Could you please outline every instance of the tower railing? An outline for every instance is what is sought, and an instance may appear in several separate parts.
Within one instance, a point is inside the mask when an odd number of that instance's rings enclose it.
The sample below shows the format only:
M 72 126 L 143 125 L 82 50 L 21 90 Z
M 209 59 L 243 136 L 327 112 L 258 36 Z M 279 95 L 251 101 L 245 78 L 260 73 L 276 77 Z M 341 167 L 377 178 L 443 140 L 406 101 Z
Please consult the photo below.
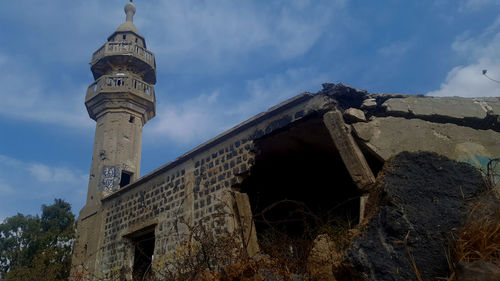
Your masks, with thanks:
M 135 43 L 129 42 L 107 42 L 93 54 L 92 59 L 92 63 L 93 63 L 106 56 L 111 55 L 129 54 L 130 53 L 139 57 L 147 62 L 155 68 L 155 58 L 153 53 Z
M 86 93 L 87 100 L 91 98 L 101 92 L 129 92 L 140 95 L 145 95 L 152 99 L 155 95 L 153 86 L 141 80 L 131 76 L 119 75 L 106 75 L 102 76 L 88 87 L 87 94 Z

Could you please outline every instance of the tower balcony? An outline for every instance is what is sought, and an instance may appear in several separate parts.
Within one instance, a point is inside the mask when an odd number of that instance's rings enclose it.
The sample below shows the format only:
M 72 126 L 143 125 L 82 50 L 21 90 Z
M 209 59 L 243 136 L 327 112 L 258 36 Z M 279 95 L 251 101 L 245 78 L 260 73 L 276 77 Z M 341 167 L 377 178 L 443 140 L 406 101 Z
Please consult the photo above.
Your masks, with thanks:
M 96 81 L 89 86 L 87 92 L 86 96 L 86 100 L 90 99 L 96 95 L 101 92 L 130 92 L 148 99 L 154 100 L 155 95 L 154 92 L 154 86 L 151 85 L 141 80 L 131 76 L 119 75 L 103 75 Z
M 107 42 L 92 55 L 91 69 L 95 79 L 120 68 L 122 66 L 126 66 L 128 70 L 133 72 L 142 77 L 147 82 L 151 84 L 156 84 L 156 70 L 155 57 L 153 53 L 145 48 L 133 42 Z
M 90 117 L 96 121 L 99 115 L 106 111 L 124 109 L 135 112 L 141 115 L 145 123 L 155 116 L 155 94 L 153 86 L 133 76 L 121 75 L 103 75 L 88 87 L 86 95 L 86 106 Z

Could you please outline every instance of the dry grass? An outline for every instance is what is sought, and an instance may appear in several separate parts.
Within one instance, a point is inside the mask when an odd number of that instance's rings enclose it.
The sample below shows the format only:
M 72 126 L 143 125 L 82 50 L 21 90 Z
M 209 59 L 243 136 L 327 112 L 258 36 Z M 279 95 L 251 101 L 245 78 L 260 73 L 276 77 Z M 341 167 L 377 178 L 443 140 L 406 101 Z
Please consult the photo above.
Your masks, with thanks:
M 500 265 L 500 206 L 493 215 L 474 219 L 461 229 L 455 242 L 454 259 L 457 262 L 466 262 L 485 261 Z
M 460 263 L 488 262 L 500 266 L 500 202 L 491 190 L 483 195 L 474 205 L 471 210 L 466 223 L 463 227 L 456 232 L 451 234 L 451 243 L 452 247 L 448 254 L 449 263 L 451 274 L 446 280 L 451 281 L 456 279 L 456 267 Z
M 457 231 L 450 234 L 450 246 L 446 254 L 451 273 L 449 277 L 445 278 L 438 278 L 450 281 L 457 280 L 457 264 L 462 263 L 487 262 L 500 266 L 500 203 L 499 182 L 500 176 L 498 167 L 500 164 L 500 158 L 490 160 L 487 166 L 487 171 L 483 171 L 486 186 L 488 190 L 483 194 L 477 198 L 470 211 L 465 225 Z

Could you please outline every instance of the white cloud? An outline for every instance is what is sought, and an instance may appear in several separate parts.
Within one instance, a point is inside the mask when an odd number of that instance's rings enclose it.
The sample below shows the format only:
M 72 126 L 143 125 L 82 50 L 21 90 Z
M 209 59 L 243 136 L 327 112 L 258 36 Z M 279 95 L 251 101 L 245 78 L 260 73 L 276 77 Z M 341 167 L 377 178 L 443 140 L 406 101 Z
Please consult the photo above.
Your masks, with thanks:
M 498 16 L 491 25 L 487 27 L 484 31 L 476 36 L 472 36 L 470 31 L 466 31 L 465 33 L 458 37 L 452 45 L 452 49 L 459 55 L 466 59 L 474 61 L 480 58 L 487 58 L 500 59 L 500 54 L 498 51 L 498 46 L 500 46 L 500 16 Z
M 196 67 L 213 68 L 224 68 L 228 66 L 234 67 L 240 64 L 243 58 L 257 51 L 263 51 L 267 53 L 270 59 L 277 60 L 289 59 L 303 54 L 311 48 L 336 16 L 341 13 L 345 1 L 308 1 L 304 0 L 288 1 L 262 2 L 248 0 L 240 1 L 225 0 L 213 1 L 196 1 L 174 0 L 160 3 L 149 3 L 141 13 L 148 14 L 149 18 L 142 18 L 142 23 L 151 35 L 149 48 L 177 67 L 192 67 L 191 71 L 196 71 Z M 195 63 L 187 66 L 187 61 Z
M 219 92 L 215 91 L 209 94 L 202 94 L 196 98 L 176 104 L 171 104 L 167 101 L 168 106 L 159 106 L 157 109 L 158 115 L 152 122 L 152 126 L 145 132 L 148 134 L 153 134 L 155 138 L 160 136 L 164 136 L 176 143 L 184 143 L 202 139 L 209 137 L 220 129 L 220 123 L 216 120 L 217 114 L 220 114 L 218 100 Z
M 88 175 L 72 168 L 64 166 L 52 166 L 40 163 L 34 163 L 22 161 L 5 155 L 0 155 L 0 167 L 4 170 L 15 170 L 19 172 L 23 170 L 28 172 L 36 181 L 47 183 L 71 183 L 86 182 L 88 179 Z M 9 187 L 5 179 L 0 177 L 0 191 L 2 186 Z M 3 173 L 5 178 L 7 173 Z
M 0 192 L 5 193 L 10 193 L 14 191 L 14 188 L 13 188 L 9 185 L 6 183 L 5 184 L 1 178 L 0 181 Z
M 452 49 L 464 60 L 464 65 L 454 67 L 448 74 L 445 80 L 441 85 L 439 90 L 429 92 L 428 95 L 435 96 L 454 96 L 473 97 L 500 96 L 500 84 L 490 80 L 482 75 L 482 70 L 487 69 L 488 74 L 500 81 L 500 53 L 497 51 L 500 50 L 500 15 L 495 21 L 478 36 L 470 36 L 468 32 L 458 38 L 452 45 Z
M 151 1 L 139 3 L 135 23 L 148 41 L 148 48 L 157 53 L 158 60 L 163 60 L 162 67 L 176 72 L 218 70 L 228 73 L 246 67 L 242 62 L 247 61 L 257 52 L 263 52 L 259 59 L 278 60 L 287 60 L 301 55 L 309 51 L 328 28 L 332 28 L 331 22 L 344 12 L 345 0 L 324 0 L 318 1 L 302 0 L 266 2 L 221 0 L 213 1 L 185 0 Z M 92 0 L 74 3 L 63 1 L 50 1 L 39 7 L 31 1 L 21 0 L 7 6 L 0 13 L 0 17 L 8 22 L 19 24 L 18 36 L 12 37 L 13 41 L 0 47 L 0 85 L 2 83 L 0 116 L 70 128 L 90 128 L 95 125 L 88 116 L 83 105 L 83 97 L 87 87 L 92 82 L 76 77 L 62 78 L 60 69 L 55 68 L 82 66 L 87 63 L 93 50 L 97 49 L 124 19 L 122 7 L 123 1 L 103 1 Z M 202 102 L 194 100 L 185 102 L 179 107 L 165 107 L 158 113 L 174 120 L 181 121 L 202 126 L 201 132 L 187 132 L 181 124 L 160 130 L 172 131 L 171 135 L 183 140 L 189 138 L 206 136 L 208 131 L 217 130 L 218 126 L 211 125 L 210 110 L 201 109 Z M 196 110 L 190 110 L 187 106 L 194 106 Z M 173 129 L 181 130 L 174 134 Z M 17 49 L 24 49 L 22 54 Z
M 149 49 L 158 54 L 160 59 L 168 61 L 171 68 L 190 67 L 192 71 L 201 65 L 206 68 L 216 68 L 222 66 L 238 66 L 242 57 L 246 57 L 252 52 L 262 50 L 269 54 L 269 58 L 278 60 L 289 59 L 307 52 L 316 42 L 327 28 L 332 28 L 331 22 L 344 13 L 345 0 L 280 0 L 263 2 L 250 0 L 174 0 L 168 1 L 154 0 L 137 3 L 137 14 L 134 20 L 139 30 L 146 38 Z M 7 24 L 16 25 L 16 37 L 9 41 L 9 46 L 0 46 L 0 51 L 4 52 L 9 48 L 23 49 L 40 61 L 48 63 L 85 64 L 90 58 L 92 51 L 97 49 L 124 19 L 123 6 L 126 2 L 122 0 L 105 1 L 91 0 L 74 2 L 59 0 L 47 1 L 42 5 L 36 5 L 35 1 L 19 0 L 3 6 L 0 16 Z M 184 63 L 193 62 L 195 66 Z
M 37 213 L 42 202 L 50 202 L 55 198 L 62 198 L 73 205 L 73 211 L 78 211 L 82 206 L 84 202 L 89 177 L 88 174 L 67 165 L 52 165 L 45 163 L 37 163 L 30 161 L 21 160 L 0 154 L 0 191 L 2 194 L 0 201 L 1 211 L 0 216 L 4 217 L 12 215 L 18 212 L 29 214 Z
M 87 176 L 78 173 L 66 167 L 52 167 L 42 164 L 28 164 L 27 168 L 31 175 L 35 177 L 38 181 L 43 182 L 71 183 L 80 182 L 87 180 Z
M 15 25 L 16 38 L 10 38 L 8 46 L 1 46 L 0 50 L 10 47 L 16 47 L 28 51 L 37 60 L 47 60 L 54 64 L 61 63 L 85 63 L 90 60 L 91 50 L 99 48 L 95 42 L 104 43 L 106 34 L 113 32 L 123 18 L 123 10 L 119 8 L 124 6 L 124 1 L 100 1 L 96 0 L 80 1 L 68 1 L 60 0 L 44 1 L 43 5 L 32 0 L 19 0 L 11 3 L 3 3 L 0 13 L 0 18 L 8 24 Z M 102 29 L 108 25 L 111 29 Z
M 497 0 L 462 0 L 460 4 L 459 5 L 459 11 L 462 12 L 476 11 L 481 9 L 489 5 L 498 6 L 500 5 L 500 2 Z
M 473 97 L 485 97 L 500 96 L 500 84 L 489 80 L 481 74 L 483 69 L 487 69 L 492 73 L 496 73 L 500 74 L 500 67 L 499 62 L 481 60 L 477 63 L 465 66 L 456 67 L 449 72 L 444 83 L 441 84 L 441 88 L 437 91 L 430 92 L 426 95 L 435 96 L 450 96 Z
M 0 54 L 0 83 L 2 86 L 0 93 L 0 99 L 2 102 L 0 109 L 0 115 L 10 118 L 39 122 L 75 128 L 89 127 L 92 125 L 83 105 L 83 96 L 87 87 L 83 85 L 78 86 L 70 85 L 62 81 L 60 85 L 53 87 L 47 86 L 51 84 L 41 78 L 42 73 L 38 73 L 34 71 L 35 67 L 29 63 L 25 63 L 21 58 L 10 57 Z M 65 93 L 60 91 L 65 88 Z
M 297 95 L 305 91 L 315 92 L 321 88 L 321 84 L 330 80 L 326 74 L 320 73 L 311 68 L 291 68 L 282 73 L 270 75 L 254 80 L 247 81 L 246 91 L 249 97 L 237 105 L 233 110 L 229 111 L 232 114 L 248 118 L 277 104 L 287 99 Z
M 1 164 L 13 167 L 18 167 L 23 165 L 23 162 L 20 161 L 16 159 L 3 155 L 0 154 L 0 162 Z
M 228 105 L 227 97 L 234 93 L 216 90 L 209 94 L 203 93 L 196 98 L 179 103 L 157 107 L 158 116 L 151 121 L 151 127 L 145 130 L 145 139 L 160 139 L 164 137 L 177 144 L 197 144 L 210 138 L 267 109 L 289 98 L 297 95 L 307 90 L 316 91 L 321 87 L 321 83 L 329 80 L 327 76 L 309 68 L 300 68 L 296 69 L 289 69 L 283 73 L 275 74 L 252 80 L 246 81 L 246 87 L 239 92 L 239 103 Z
M 414 45 L 414 40 L 409 40 L 405 41 L 398 41 L 392 42 L 389 44 L 377 50 L 377 53 L 384 56 L 397 57 L 406 55 L 406 54 Z

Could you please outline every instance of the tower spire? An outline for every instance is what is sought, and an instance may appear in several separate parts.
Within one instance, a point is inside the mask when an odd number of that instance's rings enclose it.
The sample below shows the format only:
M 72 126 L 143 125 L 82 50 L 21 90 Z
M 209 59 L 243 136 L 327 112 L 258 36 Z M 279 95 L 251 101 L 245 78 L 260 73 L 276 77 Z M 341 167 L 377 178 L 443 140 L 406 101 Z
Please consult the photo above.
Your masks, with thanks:
M 132 1 L 130 1 L 125 5 L 124 9 L 126 16 L 126 20 L 117 28 L 116 32 L 132 32 L 139 36 L 143 42 L 145 47 L 145 43 L 144 39 L 140 34 L 133 22 L 133 18 L 136 12 L 136 8 Z M 112 36 L 111 35 L 108 39 L 108 41 L 109 41 Z
M 129 22 L 133 22 L 133 16 L 134 16 L 136 12 L 136 8 L 132 1 L 130 1 L 130 2 L 126 4 L 124 9 L 125 11 L 126 17 L 126 21 Z
M 73 254 L 73 265 L 83 265 L 90 274 L 103 272 L 99 262 L 103 247 L 104 228 L 101 223 L 104 218 L 101 199 L 137 180 L 140 176 L 142 129 L 145 124 L 155 116 L 156 106 L 154 87 L 156 80 L 156 66 L 154 54 L 146 48 L 146 41 L 139 33 L 133 22 L 133 17 L 136 11 L 135 5 L 130 0 L 124 7 L 126 19 L 108 38 L 106 42 L 92 55 L 91 68 L 95 81 L 88 87 L 85 100 L 85 104 L 90 118 L 96 121 L 96 129 L 86 204 L 80 212 L 78 224 L 78 237 L 75 243 L 75 250 Z

